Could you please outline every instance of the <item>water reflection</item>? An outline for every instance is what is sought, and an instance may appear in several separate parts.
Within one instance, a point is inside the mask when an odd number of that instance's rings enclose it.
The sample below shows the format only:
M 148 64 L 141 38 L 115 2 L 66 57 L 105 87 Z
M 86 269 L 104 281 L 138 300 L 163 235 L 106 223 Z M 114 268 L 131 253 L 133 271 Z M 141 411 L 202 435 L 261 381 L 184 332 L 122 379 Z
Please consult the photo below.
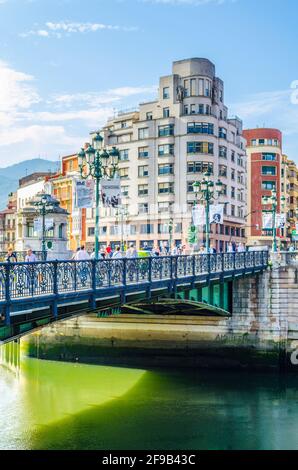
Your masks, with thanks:
M 46 449 L 222 449 L 298 449 L 298 379 L 292 376 L 285 379 L 280 376 L 257 374 L 195 371 L 191 373 L 170 370 L 148 371 L 53 362 L 33 359 L 22 359 L 19 375 L 0 367 L 0 384 L 1 448 Z

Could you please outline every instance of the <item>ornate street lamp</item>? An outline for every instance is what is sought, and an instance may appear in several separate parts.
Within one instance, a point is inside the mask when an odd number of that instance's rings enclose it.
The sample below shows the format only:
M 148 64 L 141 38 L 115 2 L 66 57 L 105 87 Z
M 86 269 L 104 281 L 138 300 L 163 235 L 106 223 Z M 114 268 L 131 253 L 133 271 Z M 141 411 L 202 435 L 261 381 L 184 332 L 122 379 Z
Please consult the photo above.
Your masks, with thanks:
M 209 223 L 210 204 L 216 200 L 217 200 L 222 193 L 222 186 L 223 186 L 222 182 L 218 179 L 216 183 L 210 180 L 211 172 L 206 172 L 203 179 L 201 181 L 197 181 L 193 184 L 193 188 L 196 196 L 196 205 L 200 201 L 204 201 L 206 208 L 206 223 L 205 221 L 206 229 L 206 252 L 209 253 L 210 249 L 210 221 Z
M 78 159 L 81 177 L 84 179 L 93 178 L 96 184 L 95 190 L 96 196 L 95 241 L 95 259 L 99 259 L 99 216 L 100 194 L 100 182 L 102 178 L 107 178 L 111 177 L 114 178 L 117 172 L 119 157 L 119 151 L 114 146 L 110 152 L 102 148 L 103 138 L 98 132 L 93 139 L 93 147 L 91 144 L 86 150 L 82 149 L 78 154 Z
M 59 202 L 50 195 L 48 194 L 38 194 L 39 198 L 31 202 L 31 203 L 38 211 L 42 218 L 42 260 L 45 261 L 47 256 L 46 253 L 46 233 L 45 218 L 47 214 L 54 212 L 55 208 L 59 206 Z
M 276 215 L 278 203 L 278 201 L 276 189 L 272 189 L 271 191 L 271 195 L 269 196 L 263 196 L 262 200 L 264 204 L 270 204 L 272 208 L 269 212 L 272 212 L 272 229 L 273 237 L 272 248 L 272 252 L 277 252 L 277 236 L 276 219 Z M 285 201 L 285 197 L 283 195 L 280 199 L 282 207 L 283 209 Z

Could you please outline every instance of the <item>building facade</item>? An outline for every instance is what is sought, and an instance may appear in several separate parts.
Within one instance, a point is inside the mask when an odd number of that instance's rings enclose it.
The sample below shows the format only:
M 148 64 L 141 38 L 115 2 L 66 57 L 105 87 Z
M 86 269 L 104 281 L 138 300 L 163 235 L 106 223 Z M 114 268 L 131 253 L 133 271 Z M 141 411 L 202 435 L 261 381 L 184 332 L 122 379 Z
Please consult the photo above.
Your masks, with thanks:
M 126 113 L 119 113 L 117 117 L 111 118 L 100 131 L 106 149 L 116 146 L 120 151 L 119 171 L 121 180 L 123 210 L 128 214 L 124 223 L 121 217 L 107 209 L 101 209 L 101 228 L 100 239 L 101 243 L 121 243 L 121 226 L 125 225 L 125 240 L 136 243 L 137 248 L 161 244 L 169 244 L 171 230 L 173 242 L 187 244 L 187 235 L 191 220 L 191 210 L 195 200 L 193 182 L 201 180 L 207 171 L 211 174 L 211 179 L 215 182 L 220 178 L 223 184 L 223 193 L 218 202 L 224 205 L 224 224 L 211 226 L 211 239 L 218 250 L 224 250 L 230 241 L 245 242 L 245 223 L 247 186 L 245 141 L 242 134 L 242 122 L 237 118 L 229 119 L 228 110 L 224 103 L 224 82 L 216 76 L 214 64 L 206 59 L 195 58 L 174 62 L 172 74 L 160 78 L 158 97 L 156 101 L 141 104 L 138 111 Z M 87 209 L 87 241 L 90 246 L 94 244 L 94 211 Z M 205 235 L 202 229 L 199 235 L 199 243 L 204 243 Z
M 70 155 L 62 158 L 61 167 L 61 173 L 50 179 L 49 183 L 51 184 L 51 192 L 59 201 L 62 208 L 66 210 L 69 214 L 67 229 L 68 247 L 70 250 L 74 251 L 82 244 L 86 244 L 86 209 L 76 209 L 75 204 L 75 182 L 80 176 L 79 174 L 78 159 L 77 155 Z
M 7 208 L 0 212 L 0 251 L 5 252 L 10 248 L 15 250 L 16 234 L 16 222 L 17 216 L 16 218 L 17 204 L 17 197 L 16 193 L 10 193 L 8 197 L 8 201 Z
M 263 214 L 271 210 L 271 206 L 264 203 L 264 197 L 270 197 L 272 190 L 276 190 L 277 200 L 277 213 L 287 213 L 286 205 L 282 208 L 281 199 L 283 195 L 288 200 L 288 177 L 287 166 L 283 158 L 282 149 L 282 134 L 278 129 L 262 128 L 256 128 L 242 131 L 247 142 L 246 147 L 248 163 L 248 192 L 247 241 L 248 245 L 253 246 L 262 245 L 270 247 L 272 244 L 273 235 L 271 230 L 267 231 L 263 230 Z M 282 244 L 287 243 L 287 229 L 277 229 L 277 236 Z

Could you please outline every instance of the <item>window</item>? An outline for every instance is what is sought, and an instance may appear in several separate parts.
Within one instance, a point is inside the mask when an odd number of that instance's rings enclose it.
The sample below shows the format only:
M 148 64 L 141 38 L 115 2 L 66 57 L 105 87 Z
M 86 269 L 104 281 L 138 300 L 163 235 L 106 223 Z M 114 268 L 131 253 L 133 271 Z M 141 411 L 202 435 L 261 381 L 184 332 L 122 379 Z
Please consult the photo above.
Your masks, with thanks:
M 196 108 L 195 104 L 191 104 L 190 113 L 192 114 L 196 114 Z
M 158 134 L 159 136 L 160 137 L 174 135 L 174 125 L 172 124 L 164 126 L 159 126 Z
M 276 161 L 277 159 L 277 155 L 274 153 L 262 153 L 262 160 L 271 161 Z
M 194 181 L 188 181 L 187 184 L 187 191 L 188 193 L 192 193 L 194 192 L 194 188 L 193 187 Z
M 231 187 L 231 198 L 235 199 L 235 187 Z
M 153 118 L 153 113 L 151 112 L 147 112 L 146 115 L 146 120 L 152 120 Z
M 129 149 L 124 149 L 119 151 L 119 159 L 120 161 L 124 161 L 129 159 Z
M 110 228 L 110 235 L 116 235 L 120 234 L 120 229 L 119 225 L 111 225 Z
M 90 236 L 94 236 L 95 232 L 95 227 L 88 227 L 88 234 L 89 238 Z
M 167 144 L 163 145 L 159 145 L 158 148 L 158 154 L 159 156 L 170 155 L 174 155 L 174 144 Z
M 219 176 L 223 177 L 227 177 L 227 166 L 223 165 L 219 165 Z
M 231 205 L 231 216 L 235 216 L 235 206 L 233 205 Z M 230 234 L 233 235 L 233 233 Z
M 149 169 L 148 165 L 143 165 L 145 166 L 139 166 L 138 169 L 138 176 L 141 177 L 148 177 L 149 173 Z
M 187 115 L 189 114 L 189 106 L 188 105 L 184 105 L 184 114 Z
M 144 158 L 148 158 L 149 156 L 149 147 L 139 147 L 138 150 L 138 158 L 140 159 Z
M 204 113 L 204 105 L 203 104 L 199 104 L 198 113 L 199 114 L 203 115 Z
M 225 128 L 221 127 L 219 127 L 219 138 L 227 139 L 227 130 Z
M 234 180 L 235 180 L 235 170 L 233 169 L 231 169 L 231 179 Z
M 121 128 L 126 128 L 127 126 L 127 121 L 122 121 L 121 124 Z
M 166 223 L 159 223 L 158 226 L 158 234 L 165 234 L 169 233 L 169 225 Z
M 139 204 L 138 205 L 138 212 L 139 214 L 143 214 L 148 213 L 148 203 L 141 203 Z
M 175 233 L 182 233 L 182 223 L 176 223 L 174 229 Z
M 206 134 L 213 134 L 214 132 L 214 126 L 213 124 L 203 123 L 191 122 L 187 124 L 187 133 L 189 134 L 193 133 Z
M 187 153 L 189 154 L 200 153 L 213 155 L 214 148 L 214 144 L 213 143 L 205 142 L 187 142 Z
M 204 95 L 204 79 L 199 79 L 199 95 L 202 96 Z
M 169 99 L 170 97 L 170 91 L 169 87 L 164 87 L 163 90 L 163 99 Z
M 147 234 L 154 233 L 154 224 L 141 224 L 140 227 L 140 233 L 143 234 Z
M 188 162 L 187 165 L 187 173 L 204 173 L 208 172 L 212 174 L 213 174 L 213 163 L 203 162 Z
M 120 168 L 119 171 L 119 175 L 121 179 L 127 179 L 129 175 L 129 171 L 128 167 L 124 168 Z
M 172 164 L 159 164 L 158 167 L 158 174 L 161 175 L 169 175 L 174 173 L 174 165 Z
M 274 166 L 262 166 L 262 175 L 266 175 L 275 176 L 276 174 L 276 167 Z
M 225 158 L 227 158 L 227 147 L 223 146 L 219 146 L 219 156 Z
M 190 94 L 191 96 L 195 96 L 196 94 L 196 79 L 191 79 L 190 82 Z
M 252 139 L 251 142 L 251 146 L 256 146 L 257 144 L 257 143 L 256 139 Z
M 222 187 L 222 194 L 226 196 L 227 194 L 227 185 L 223 184 Z
M 138 185 L 138 195 L 140 196 L 144 196 L 148 195 L 148 185 L 146 184 L 142 185 Z
M 59 238 L 63 238 L 63 234 L 64 230 L 63 231 L 64 227 L 64 225 L 62 222 L 60 225 L 59 223 L 58 232 L 58 236 Z
M 234 162 L 235 162 L 235 151 L 232 151 L 231 154 L 231 161 Z
M 163 108 L 163 116 L 164 118 L 168 118 L 170 115 L 170 110 L 167 106 L 167 108 Z
M 158 205 L 158 211 L 159 213 L 168 212 L 170 211 L 170 204 L 167 202 L 159 202 Z
M 159 183 L 158 186 L 158 193 L 161 194 L 169 194 L 174 192 L 174 184 L 171 182 L 167 183 Z
M 187 97 L 188 97 L 190 93 L 189 92 L 189 80 L 184 80 L 184 96 Z
M 265 190 L 269 190 L 276 189 L 276 185 L 275 181 L 263 181 L 262 184 L 262 189 Z
M 205 96 L 209 97 L 210 95 L 211 97 L 211 82 L 209 80 L 205 80 L 205 86 L 206 84 L 205 92 Z
M 122 186 L 121 191 L 121 195 L 124 197 L 128 197 L 129 191 L 129 186 Z
M 142 128 L 138 129 L 138 137 L 141 141 L 141 139 L 145 139 L 149 137 L 149 128 Z

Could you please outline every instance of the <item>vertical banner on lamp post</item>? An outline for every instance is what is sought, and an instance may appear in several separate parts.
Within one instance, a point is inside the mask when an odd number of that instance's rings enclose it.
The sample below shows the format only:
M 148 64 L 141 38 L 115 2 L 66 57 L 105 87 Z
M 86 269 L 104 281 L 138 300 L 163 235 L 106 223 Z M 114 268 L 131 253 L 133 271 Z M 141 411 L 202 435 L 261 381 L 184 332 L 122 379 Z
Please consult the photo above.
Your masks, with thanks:
M 54 221 L 51 217 L 51 219 L 45 219 L 45 230 L 48 231 L 53 230 L 54 228 Z
M 272 230 L 273 226 L 273 214 L 271 213 L 263 213 L 262 218 L 262 229 L 265 230 Z
M 197 227 L 197 226 L 201 226 L 205 225 L 206 221 L 206 216 L 205 207 L 202 205 L 197 205 L 192 208 L 192 213 L 193 225 Z
M 76 180 L 76 208 L 80 209 L 85 208 L 92 208 L 94 204 L 94 180 L 89 179 L 91 180 Z
M 43 232 L 42 231 L 42 218 L 35 218 L 34 221 L 34 232 L 39 233 Z
M 118 208 L 121 204 L 121 190 L 120 181 L 119 177 L 114 179 L 110 180 L 101 179 L 101 195 L 103 207 L 108 208 Z
M 276 228 L 281 229 L 281 228 L 285 228 L 286 222 L 286 215 L 284 214 L 276 214 Z
M 209 211 L 209 223 L 223 224 L 224 210 L 224 206 L 223 204 L 220 204 L 216 205 L 211 205 Z

